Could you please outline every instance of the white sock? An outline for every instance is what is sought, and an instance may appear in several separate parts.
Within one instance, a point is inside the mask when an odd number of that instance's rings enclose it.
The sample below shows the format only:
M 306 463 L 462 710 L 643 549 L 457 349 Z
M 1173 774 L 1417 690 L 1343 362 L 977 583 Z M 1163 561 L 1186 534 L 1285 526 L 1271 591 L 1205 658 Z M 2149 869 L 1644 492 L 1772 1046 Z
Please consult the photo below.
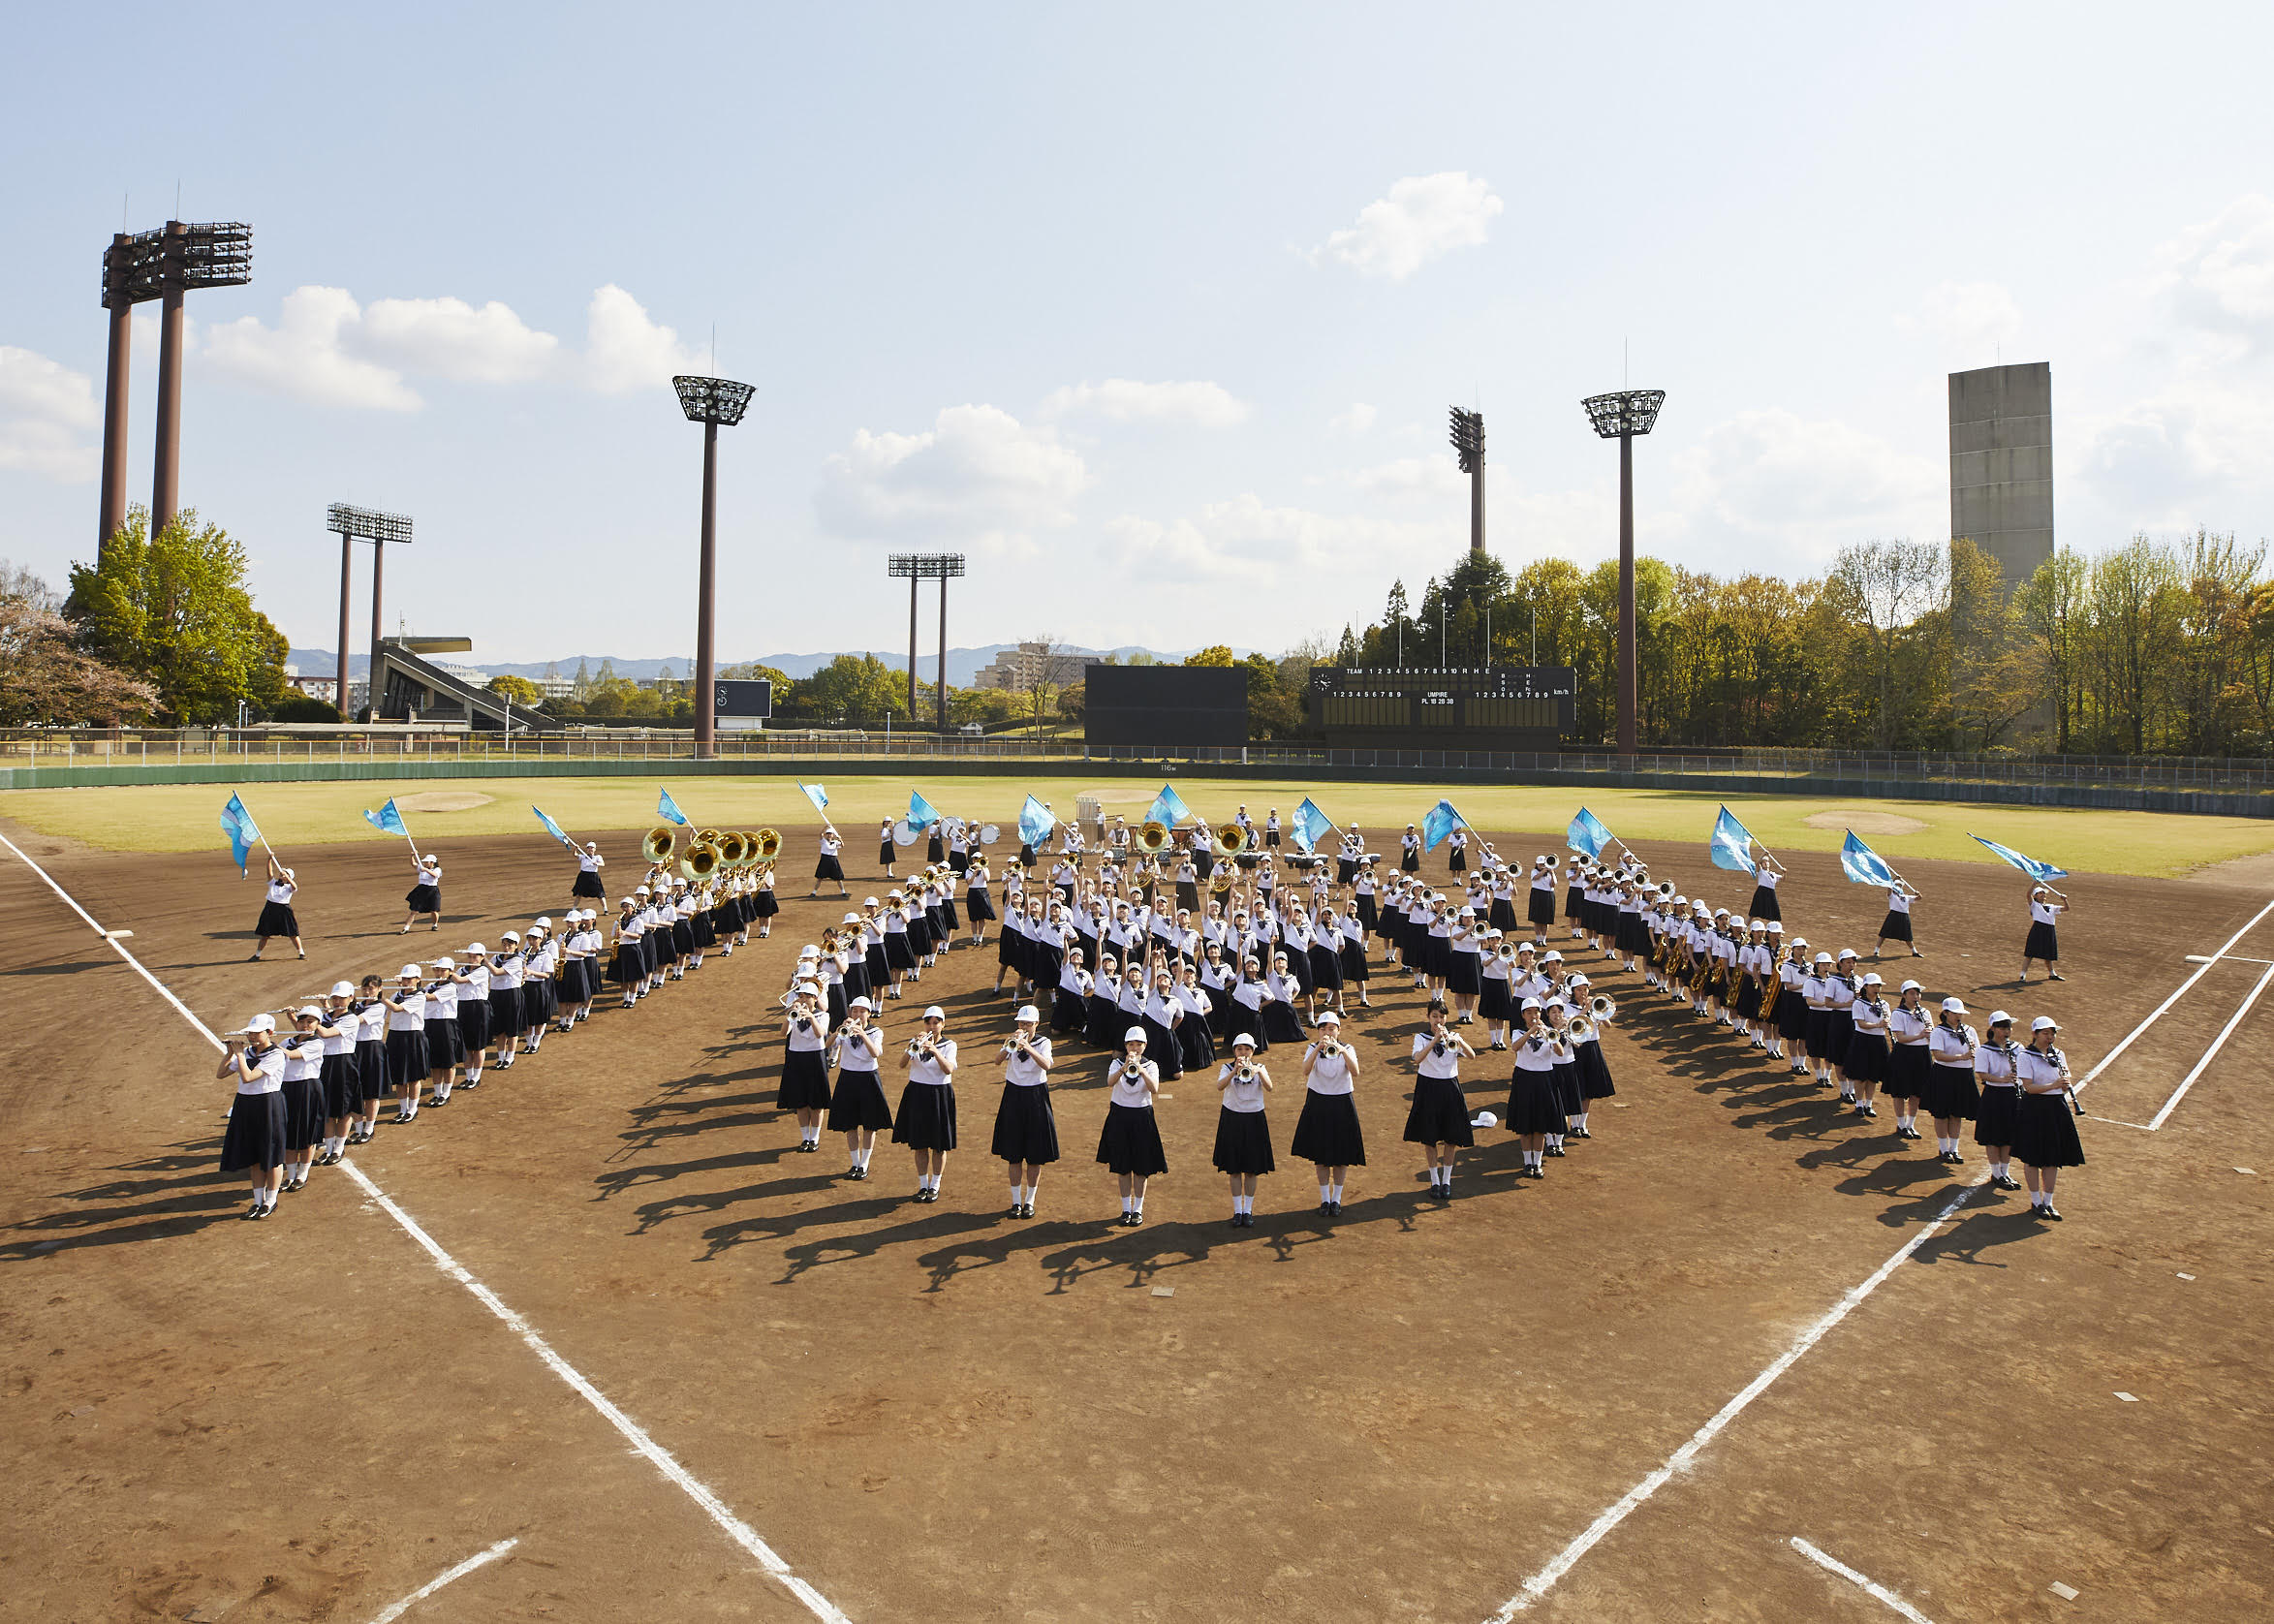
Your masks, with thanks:
M 1135 1210 L 1135 1202 L 1133 1197 L 1125 1195 L 1122 1198 L 1122 1212 L 1125 1217 Z
M 1337 1202 L 1341 1201 L 1344 1185 L 1339 1181 L 1330 1183 L 1327 1189 L 1327 1200 Z

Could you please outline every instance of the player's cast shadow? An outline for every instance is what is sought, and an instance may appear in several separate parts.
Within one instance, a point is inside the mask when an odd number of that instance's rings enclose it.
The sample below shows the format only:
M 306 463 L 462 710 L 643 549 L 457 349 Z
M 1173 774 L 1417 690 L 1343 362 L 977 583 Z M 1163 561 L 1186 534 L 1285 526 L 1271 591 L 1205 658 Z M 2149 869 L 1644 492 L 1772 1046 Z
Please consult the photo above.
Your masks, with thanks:
M 0 1240 L 0 1260 L 18 1261 L 83 1247 L 138 1243 L 188 1235 L 213 1223 L 236 1220 L 243 1210 L 245 1187 L 241 1176 L 217 1171 L 218 1140 L 204 1146 L 180 1146 L 178 1152 L 128 1164 L 109 1170 L 126 1176 L 61 1193 L 61 1199 L 78 1204 L 10 1225 L 14 1238 Z
M 2034 1238 L 2051 1227 L 2030 1217 L 2028 1205 L 2015 1197 L 2015 1206 L 2003 1208 L 1981 1204 L 1997 1198 L 2000 1192 L 1978 1192 L 1948 1228 L 1925 1240 L 1913 1254 L 1913 1262 L 1926 1264 L 1948 1262 L 1998 1267 L 2008 1266 L 2003 1262 L 1982 1256 L 1991 1248 Z M 1948 1203 L 1948 1196 L 1938 1191 L 1912 1210 L 1894 1209 L 1882 1222 L 1931 1222 Z

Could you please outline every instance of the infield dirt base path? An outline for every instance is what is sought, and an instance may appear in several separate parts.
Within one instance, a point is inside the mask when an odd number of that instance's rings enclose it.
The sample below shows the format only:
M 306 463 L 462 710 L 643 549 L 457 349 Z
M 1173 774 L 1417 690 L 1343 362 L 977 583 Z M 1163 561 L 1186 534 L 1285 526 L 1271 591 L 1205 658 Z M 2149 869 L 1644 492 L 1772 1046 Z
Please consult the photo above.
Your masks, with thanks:
M 1160 1111 L 1170 1163 L 1138 1232 L 1115 1229 L 1111 1177 L 1089 1163 L 1104 1107 L 1102 1056 L 1064 1054 L 1054 1089 L 1066 1158 L 1044 1177 L 1039 1220 L 1015 1224 L 986 1142 L 1011 999 L 988 997 L 996 954 L 958 948 L 887 1019 L 898 1036 L 936 999 L 964 1044 L 960 1136 L 939 1205 L 915 1205 L 905 1155 L 884 1144 L 867 1186 L 844 1184 L 840 1144 L 804 1157 L 773 1099 L 781 1045 L 774 1002 L 797 948 L 840 913 L 784 873 L 786 918 L 771 939 L 572 1034 L 357 1153 L 358 1166 L 853 1619 L 1483 1619 L 1948 1202 L 1968 1177 L 1893 1136 L 1619 974 L 1596 979 L 1623 1004 L 1605 1049 L 1620 1093 L 1542 1184 L 1516 1181 L 1513 1141 L 1490 1130 L 1440 1210 L 1400 1137 L 1418 997 L 1377 964 L 1377 1011 L 1352 1013 L 1369 1153 L 1337 1222 L 1318 1218 L 1309 1169 L 1284 1160 L 1300 1083 L 1282 1075 L 1257 1229 L 1230 1230 L 1207 1082 L 1173 1083 Z M 16 927 L 0 947 L 0 1343 L 13 1455 L 0 1619 L 364 1619 L 504 1537 L 520 1543 L 408 1617 L 795 1619 L 810 1615 L 332 1169 L 265 1225 L 240 1223 L 242 1181 L 214 1171 L 226 1090 L 201 1039 L 12 858 L 0 852 L 0 898 Z M 1884 1608 L 1791 1550 L 1798 1534 L 1947 1620 L 2249 1617 L 2274 1594 L 2264 1177 L 2266 1021 L 2253 1015 L 2161 1134 L 2084 1123 L 2089 1166 L 2064 1178 L 2058 1228 L 1987 1192 L 1546 1595 L 1535 1615 L 1553 1619 L 1874 1618 Z M 243 964 L 259 890 L 219 859 L 109 857 L 7 830 L 211 1025 L 565 908 L 568 872 L 543 837 L 452 843 L 445 932 L 399 937 L 400 854 L 342 847 L 302 867 L 310 963 Z M 2014 990 L 2018 877 L 1919 862 L 1920 925 L 1929 991 L 2059 1015 L 2081 1072 L 2266 899 L 2234 885 L 2077 878 L 2062 985 Z M 2095 1113 L 2146 1121 L 2261 968 L 2223 963 L 2086 1098 Z M 1879 897 L 1808 857 L 1784 888 L 1789 922 L 1818 944 L 1868 948 Z M 1665 872 L 1731 905 L 1745 897 L 1692 848 L 1643 850 Z M 1506 1072 L 1470 1065 L 1472 1103 L 1501 1109 Z M 2274 923 L 2233 950 L 2274 958 Z

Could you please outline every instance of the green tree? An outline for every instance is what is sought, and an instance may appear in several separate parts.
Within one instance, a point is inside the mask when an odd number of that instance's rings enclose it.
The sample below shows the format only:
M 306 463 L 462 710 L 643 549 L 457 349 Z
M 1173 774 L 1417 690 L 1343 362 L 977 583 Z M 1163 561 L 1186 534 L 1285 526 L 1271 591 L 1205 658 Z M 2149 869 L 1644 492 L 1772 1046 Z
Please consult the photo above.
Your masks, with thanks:
M 1186 658 L 1182 663 L 1185 667 L 1229 668 L 1236 663 L 1229 645 L 1218 644 L 1200 649 Z
M 240 701 L 265 713 L 281 700 L 290 640 L 252 605 L 244 548 L 217 525 L 201 524 L 195 510 L 182 510 L 157 537 L 149 536 L 147 511 L 137 506 L 93 565 L 75 564 L 65 611 L 84 651 L 152 685 L 162 719 L 175 724 L 232 721 Z
M 544 703 L 545 694 L 538 684 L 528 679 L 510 673 L 502 673 L 492 677 L 487 684 L 488 690 L 508 700 L 514 704 L 536 708 Z

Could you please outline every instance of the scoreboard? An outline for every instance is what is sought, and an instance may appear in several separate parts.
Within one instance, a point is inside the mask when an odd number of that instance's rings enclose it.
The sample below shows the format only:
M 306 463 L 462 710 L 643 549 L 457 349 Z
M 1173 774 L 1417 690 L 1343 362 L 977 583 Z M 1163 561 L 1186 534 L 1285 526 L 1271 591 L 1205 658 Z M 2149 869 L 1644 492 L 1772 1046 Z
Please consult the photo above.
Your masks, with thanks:
M 1575 671 L 1572 668 L 1503 667 L 1483 669 L 1433 670 L 1319 667 L 1311 669 L 1308 701 L 1309 721 L 1330 747 L 1471 749 L 1553 754 L 1575 724 Z

